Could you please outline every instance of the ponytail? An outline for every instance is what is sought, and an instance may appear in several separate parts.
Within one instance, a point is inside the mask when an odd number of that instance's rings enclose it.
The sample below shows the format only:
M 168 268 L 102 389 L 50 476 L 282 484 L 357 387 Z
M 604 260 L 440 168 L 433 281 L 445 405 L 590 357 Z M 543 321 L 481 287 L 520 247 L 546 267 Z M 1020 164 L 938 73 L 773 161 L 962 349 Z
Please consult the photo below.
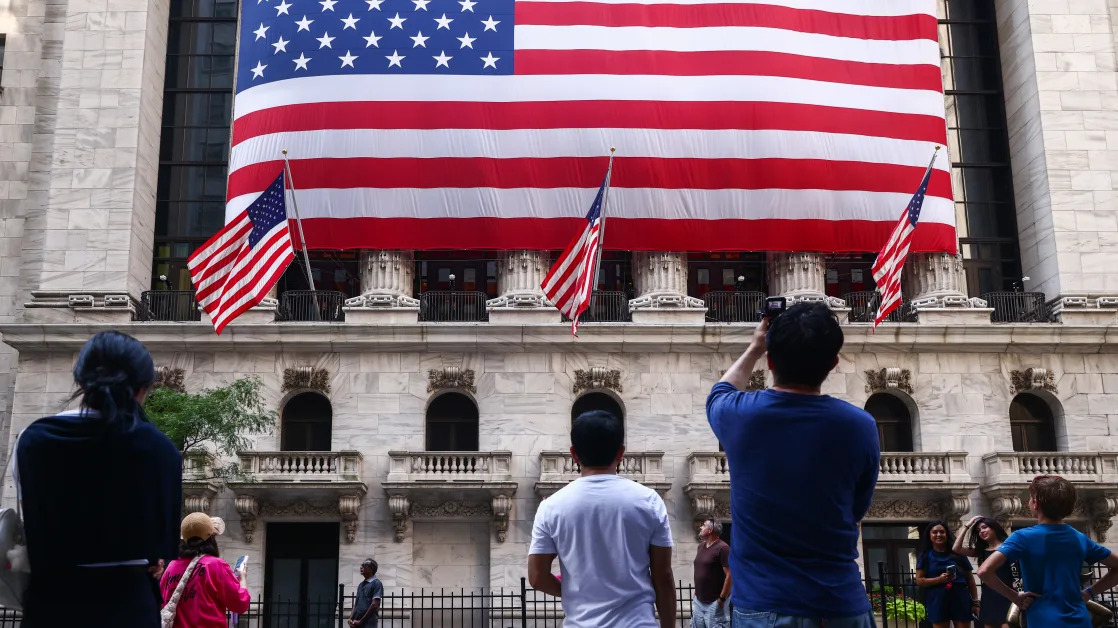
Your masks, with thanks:
M 146 348 L 135 338 L 118 332 L 111 331 L 98 333 L 83 348 L 74 367 L 74 379 L 79 389 L 72 398 L 80 398 L 82 407 L 97 412 L 100 418 L 106 425 L 121 429 L 129 429 L 138 421 L 147 421 L 146 416 L 135 395 L 153 384 L 155 379 L 154 364 Z

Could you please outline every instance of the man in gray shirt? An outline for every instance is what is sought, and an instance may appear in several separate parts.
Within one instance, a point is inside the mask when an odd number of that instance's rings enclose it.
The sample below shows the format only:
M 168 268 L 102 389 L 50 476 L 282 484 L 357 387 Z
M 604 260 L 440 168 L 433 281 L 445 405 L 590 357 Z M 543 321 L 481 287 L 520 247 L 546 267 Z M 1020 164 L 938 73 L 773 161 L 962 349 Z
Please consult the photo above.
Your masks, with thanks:
M 360 568 L 360 572 L 365 579 L 358 586 L 350 620 L 348 625 L 355 628 L 376 628 L 378 623 L 379 610 L 383 596 L 383 585 L 375 576 L 379 566 L 376 561 L 370 558 L 364 561 Z

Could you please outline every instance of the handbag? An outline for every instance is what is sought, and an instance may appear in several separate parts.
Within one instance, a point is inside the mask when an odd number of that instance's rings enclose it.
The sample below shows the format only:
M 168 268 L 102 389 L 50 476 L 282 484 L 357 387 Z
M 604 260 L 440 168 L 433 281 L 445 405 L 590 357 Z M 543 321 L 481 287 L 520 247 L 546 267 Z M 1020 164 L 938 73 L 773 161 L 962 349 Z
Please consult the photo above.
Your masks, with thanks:
M 21 493 L 18 476 L 15 481 L 16 497 L 16 508 L 0 508 L 0 555 L 6 558 L 0 563 L 0 606 L 16 610 L 22 610 L 26 593 L 30 580 L 30 568 L 21 510 Z M 14 467 L 16 463 L 16 453 L 21 432 L 16 437 L 9 459 L 10 466 Z M 0 473 L 0 485 L 5 480 L 8 465 Z
M 186 568 L 176 587 L 167 603 L 161 610 L 160 614 L 162 628 L 173 628 L 177 612 L 177 607 L 185 586 L 190 578 L 193 574 L 195 567 L 203 555 L 198 555 L 193 558 Z

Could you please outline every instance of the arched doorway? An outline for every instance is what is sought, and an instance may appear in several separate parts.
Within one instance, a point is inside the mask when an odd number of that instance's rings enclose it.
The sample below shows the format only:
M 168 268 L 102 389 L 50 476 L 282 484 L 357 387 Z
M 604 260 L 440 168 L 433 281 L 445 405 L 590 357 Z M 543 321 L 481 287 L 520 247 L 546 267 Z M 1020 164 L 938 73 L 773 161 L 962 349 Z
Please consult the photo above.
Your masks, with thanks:
M 886 452 L 914 452 L 914 444 L 912 424 L 912 414 L 904 400 L 893 394 L 883 392 L 874 394 L 868 399 L 865 405 L 865 410 L 873 416 L 876 421 L 881 451 Z
M 464 394 L 456 392 L 448 392 L 435 397 L 429 404 L 426 415 L 426 451 L 479 451 L 479 416 L 478 407 L 472 399 Z
M 607 393 L 599 392 L 589 392 L 577 398 L 572 406 L 571 413 L 571 419 L 572 421 L 581 414 L 588 411 L 597 410 L 602 410 L 610 413 L 618 417 L 624 425 L 625 414 L 621 404 L 613 397 Z
M 1056 415 L 1050 403 L 1038 395 L 1026 392 L 1016 395 L 1010 405 L 1010 419 L 1013 449 L 1018 452 L 1048 452 L 1057 451 Z
M 283 407 L 281 425 L 281 451 L 330 451 L 332 435 L 332 407 L 330 401 L 324 396 L 316 392 L 305 392 L 294 395 Z

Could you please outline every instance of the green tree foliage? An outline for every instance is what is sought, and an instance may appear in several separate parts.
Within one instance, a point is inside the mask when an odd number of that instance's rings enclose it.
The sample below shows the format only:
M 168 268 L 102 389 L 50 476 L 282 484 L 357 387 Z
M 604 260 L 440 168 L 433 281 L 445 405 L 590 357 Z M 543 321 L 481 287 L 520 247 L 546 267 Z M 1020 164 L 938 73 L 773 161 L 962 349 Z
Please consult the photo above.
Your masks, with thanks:
M 262 384 L 258 377 L 237 380 L 225 386 L 204 390 L 198 393 L 182 393 L 166 388 L 158 388 L 150 392 L 143 407 L 153 423 L 185 454 L 199 451 L 203 443 L 212 444 L 215 454 L 233 456 L 249 447 L 250 441 L 246 435 L 271 432 L 276 422 L 276 413 L 265 408 L 261 398 Z

